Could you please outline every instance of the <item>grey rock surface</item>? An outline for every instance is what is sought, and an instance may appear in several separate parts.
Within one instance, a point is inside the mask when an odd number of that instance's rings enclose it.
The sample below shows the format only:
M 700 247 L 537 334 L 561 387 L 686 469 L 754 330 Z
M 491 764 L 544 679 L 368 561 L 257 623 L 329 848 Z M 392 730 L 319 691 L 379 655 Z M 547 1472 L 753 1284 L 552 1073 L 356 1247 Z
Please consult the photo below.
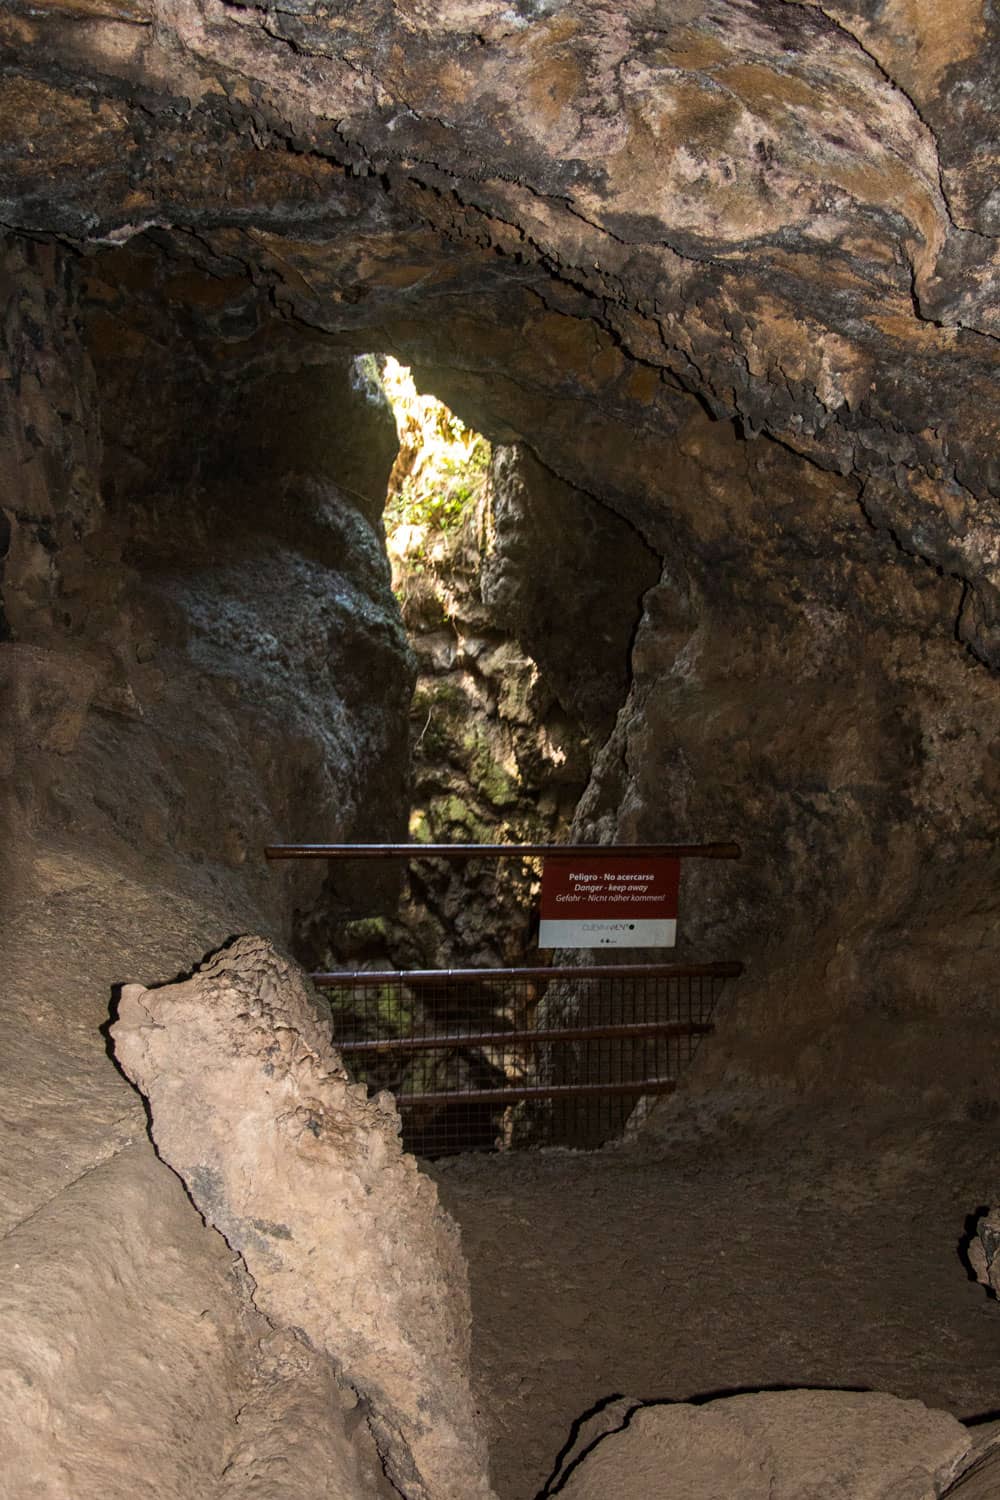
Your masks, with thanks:
M 969 1261 L 978 1281 L 991 1289 L 994 1295 L 1000 1295 L 1000 1207 L 994 1206 L 980 1218 L 976 1226 L 975 1235 L 969 1246 Z
M 395 1108 L 386 1094 L 369 1101 L 364 1088 L 350 1083 L 299 973 L 262 938 L 244 937 L 214 956 L 189 980 L 154 990 L 126 985 L 113 1035 L 118 1060 L 149 1101 L 155 1145 L 182 1178 L 200 1211 L 241 1255 L 254 1282 L 255 1305 L 278 1327 L 298 1330 L 313 1347 L 332 1357 L 367 1404 L 369 1422 L 391 1480 L 408 1500 L 469 1500 L 489 1496 L 485 1448 L 469 1389 L 469 1310 L 466 1269 L 455 1225 L 439 1204 L 436 1188 L 401 1151 Z

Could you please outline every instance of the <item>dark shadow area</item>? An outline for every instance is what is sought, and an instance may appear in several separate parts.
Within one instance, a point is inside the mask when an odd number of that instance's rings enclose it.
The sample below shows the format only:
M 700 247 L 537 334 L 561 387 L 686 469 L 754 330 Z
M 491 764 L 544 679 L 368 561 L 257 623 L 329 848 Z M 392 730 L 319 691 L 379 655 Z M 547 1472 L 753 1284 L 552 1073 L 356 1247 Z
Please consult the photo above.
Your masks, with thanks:
M 1000 1407 L 978 1413 L 974 1416 L 963 1419 L 963 1424 L 968 1427 L 973 1429 L 984 1426 L 996 1421 L 1000 1421 Z
M 572 1463 L 563 1472 L 563 1466 L 572 1453 L 586 1424 L 617 1402 L 625 1402 L 631 1399 L 620 1393 L 615 1393 L 601 1399 L 574 1421 L 566 1442 L 556 1458 L 551 1475 L 534 1500 L 545 1500 L 561 1491 L 578 1465 L 608 1433 L 623 1430 L 632 1411 L 625 1414 L 619 1426 L 610 1425 L 594 1435 L 592 1441 L 576 1455 Z

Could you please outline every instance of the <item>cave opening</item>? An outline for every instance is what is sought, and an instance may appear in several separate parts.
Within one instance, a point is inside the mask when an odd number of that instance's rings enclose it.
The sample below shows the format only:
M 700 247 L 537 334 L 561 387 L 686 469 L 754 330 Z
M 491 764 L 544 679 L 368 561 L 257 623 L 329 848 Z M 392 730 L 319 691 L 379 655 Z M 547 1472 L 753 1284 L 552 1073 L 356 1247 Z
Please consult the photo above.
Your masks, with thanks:
M 390 355 L 364 355 L 355 360 L 356 384 L 389 402 L 400 445 L 389 476 L 383 521 L 393 589 L 416 665 L 409 717 L 411 781 L 407 830 L 418 855 L 361 884 L 373 894 L 373 909 L 362 915 L 336 894 L 359 881 L 360 861 L 331 872 L 327 890 L 346 915 L 330 924 L 319 962 L 336 1038 L 354 1075 L 372 1090 L 389 1088 L 398 1102 L 405 1146 L 426 1158 L 476 1149 L 561 1143 L 597 1145 L 619 1133 L 636 1102 L 636 1090 L 615 1097 L 612 1085 L 661 1072 L 674 1077 L 684 1046 L 633 1037 L 616 1048 L 608 1036 L 576 1037 L 566 1056 L 532 1041 L 535 1030 L 569 1025 L 577 1012 L 600 1011 L 604 1025 L 681 1019 L 680 981 L 604 980 L 546 979 L 556 954 L 539 946 L 540 856 L 506 860 L 419 858 L 421 844 L 547 846 L 572 842 L 573 817 L 592 770 L 593 742 L 558 670 L 550 677 L 523 643 L 554 635 L 535 609 L 550 606 L 553 589 L 571 598 L 578 584 L 573 558 L 563 557 L 561 578 L 552 569 L 552 537 L 561 526 L 596 526 L 612 560 L 630 568 L 602 582 L 620 592 L 611 611 L 598 574 L 591 580 L 599 616 L 617 615 L 603 631 L 601 618 L 575 621 L 580 633 L 563 646 L 589 665 L 602 658 L 616 675 L 621 701 L 601 704 L 605 718 L 618 711 L 629 687 L 631 647 L 646 591 L 658 577 L 652 554 L 593 497 L 560 485 L 523 444 L 492 444 L 428 391 L 418 391 L 410 370 Z M 580 1085 L 580 1096 L 545 1102 L 527 1097 L 556 1079 L 567 1092 Z M 411 972 L 444 971 L 439 984 L 405 980 Z M 469 1037 L 465 1045 L 430 1048 L 434 1036 Z
M 431 394 L 417 389 L 409 369 L 390 356 L 368 356 L 359 361 L 386 394 L 395 419 L 400 444 L 389 478 L 383 519 L 393 590 L 415 659 L 416 674 L 409 714 L 411 771 L 408 835 L 415 844 L 546 843 L 564 841 L 590 771 L 586 733 L 516 635 L 520 621 L 513 611 L 511 569 L 497 587 L 506 560 L 498 549 L 497 522 L 516 534 L 512 477 L 524 473 L 516 450 L 489 442 Z M 498 967 L 523 965 L 533 947 L 532 924 L 539 879 L 534 866 L 457 868 L 445 861 L 422 860 L 407 869 L 394 922 L 380 914 L 345 924 L 335 938 L 336 957 L 402 969 Z M 546 560 L 521 542 L 517 583 L 524 589 L 539 588 Z

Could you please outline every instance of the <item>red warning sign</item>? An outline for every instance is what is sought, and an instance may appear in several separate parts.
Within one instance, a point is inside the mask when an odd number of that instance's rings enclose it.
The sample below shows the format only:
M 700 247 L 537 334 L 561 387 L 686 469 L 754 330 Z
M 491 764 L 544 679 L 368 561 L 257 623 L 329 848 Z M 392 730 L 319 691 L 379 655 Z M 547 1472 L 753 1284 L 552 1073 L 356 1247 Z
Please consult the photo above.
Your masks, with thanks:
M 680 861 L 663 858 L 615 857 L 607 854 L 592 858 L 548 857 L 543 864 L 539 947 L 669 947 L 675 945 L 680 874 Z

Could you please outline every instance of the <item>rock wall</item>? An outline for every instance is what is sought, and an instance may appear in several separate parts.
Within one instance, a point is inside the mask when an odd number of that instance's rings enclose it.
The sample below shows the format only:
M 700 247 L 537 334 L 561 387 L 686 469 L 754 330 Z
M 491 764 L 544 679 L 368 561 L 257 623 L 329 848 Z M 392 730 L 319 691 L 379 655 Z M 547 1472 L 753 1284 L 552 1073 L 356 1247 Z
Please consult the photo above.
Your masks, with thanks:
M 188 328 L 214 321 L 217 364 L 225 347 L 250 370 L 320 364 L 346 347 L 391 348 L 417 367 L 421 381 L 497 442 L 526 441 L 559 480 L 598 497 L 664 559 L 665 581 L 639 643 L 647 655 L 579 826 L 601 836 L 738 834 L 749 851 L 739 882 L 715 898 L 694 874 L 692 945 L 741 952 L 770 987 L 729 1036 L 751 1067 L 800 1080 L 905 1077 L 906 1047 L 894 1014 L 918 1014 L 925 1041 L 957 1010 L 987 1018 L 982 986 L 992 947 L 992 762 L 987 749 L 995 682 L 970 664 L 996 659 L 995 262 L 989 60 L 997 44 L 992 19 L 961 5 L 896 26 L 891 8 L 720 0 L 609 12 L 584 0 L 547 7 L 362 5 L 347 20 L 318 12 L 284 19 L 184 1 L 116 14 L 13 6 L 5 19 L 8 112 L 36 149 L 6 157 L 1 180 L 10 223 L 94 245 L 135 243 L 97 260 L 172 264 L 155 286 Z M 965 1042 L 956 1043 L 948 1083 L 975 1099 L 983 1082 L 964 1067 Z M 860 1006 L 874 1045 L 851 1051 L 845 1039 Z M 823 718 L 846 726 L 820 743 Z
M 378 1493 L 383 1467 L 350 1389 L 301 1342 L 274 1340 L 220 1236 L 205 1227 L 148 1141 L 142 1104 L 108 1057 L 103 1033 L 116 987 L 128 978 L 162 982 L 238 931 L 261 926 L 281 941 L 321 903 L 322 871 L 268 872 L 260 851 L 275 836 L 395 832 L 405 820 L 408 767 L 404 717 L 412 670 L 390 583 L 375 504 L 394 455 L 392 419 L 362 388 L 343 354 L 317 368 L 284 368 L 279 339 L 251 357 L 256 318 L 232 319 L 230 298 L 256 308 L 252 286 L 208 276 L 186 285 L 199 312 L 183 318 L 164 290 L 178 269 L 151 244 L 140 255 L 85 258 L 49 244 L 7 240 L 3 384 L 3 672 L 2 763 L 4 1036 L 2 1276 L 10 1298 L 1 1404 L 8 1431 L 3 1493 L 129 1496 L 146 1484 L 165 1496 Z M 289 1412 L 304 1422 L 299 1437 L 278 1436 Z
M 546 470 L 523 446 L 497 448 L 465 506 L 442 520 L 388 523 L 395 587 L 417 661 L 418 674 L 410 714 L 413 773 L 410 835 L 417 843 L 540 843 L 565 841 L 596 750 L 601 745 L 629 689 L 631 641 L 639 619 L 643 592 L 658 579 L 658 559 L 624 520 Z M 537 870 L 530 866 L 417 861 L 408 870 L 397 925 L 378 919 L 348 923 L 333 946 L 337 959 L 372 960 L 403 968 L 508 966 L 537 961 Z
M 165 979 L 237 930 L 263 931 L 315 952 L 332 902 L 362 914 L 393 893 L 325 885 L 314 869 L 269 875 L 249 856 L 266 833 L 380 836 L 406 826 L 405 720 L 411 674 L 374 524 L 390 430 L 350 381 L 351 353 L 391 347 L 458 413 L 502 444 L 525 443 L 556 479 L 615 513 L 663 563 L 633 646 L 628 701 L 614 720 L 622 679 L 602 646 L 585 681 L 547 626 L 537 633 L 581 716 L 607 734 L 575 827 L 589 839 L 738 837 L 746 852 L 739 868 L 689 870 L 682 951 L 747 961 L 714 1047 L 700 1053 L 700 1083 L 753 1078 L 989 1118 L 997 1110 L 996 940 L 998 572 L 995 19 L 989 7 L 710 0 L 679 4 L 402 3 L 276 11 L 192 0 L 11 4 L 0 15 L 0 224 L 28 238 L 4 240 L 1 823 L 11 856 L 3 902 L 13 1144 L 4 1159 L 15 1223 L 118 1171 L 143 1119 L 98 1040 L 112 982 Z M 621 562 L 601 543 L 582 574 L 570 541 L 553 551 L 567 594 L 597 601 L 616 588 Z M 179 1448 L 157 1482 L 184 1494 L 193 1450 Z M 131 1253 L 168 1290 L 150 1234 Z M 252 1336 L 234 1362 L 253 1370 Z M 105 1469 L 91 1489 L 115 1493 Z
M 524 444 L 497 449 L 494 462 L 495 494 L 491 543 L 483 562 L 482 596 L 493 619 L 513 633 L 555 686 L 566 708 L 576 717 L 595 747 L 608 737 L 631 684 L 631 653 L 645 594 L 659 578 L 659 557 L 625 518 L 548 470 Z
M 481 368 L 455 377 L 440 363 L 423 373 L 492 431 L 528 426 L 544 398 L 545 464 L 622 515 L 663 563 L 660 585 L 649 592 L 631 655 L 632 687 L 577 814 L 576 833 L 588 841 L 737 839 L 745 851 L 741 863 L 686 866 L 678 957 L 741 958 L 748 974 L 728 993 L 721 1036 L 700 1052 L 694 1077 L 715 1088 L 723 1078 L 893 1096 L 908 1108 L 979 1113 L 995 1109 L 991 976 L 996 956 L 996 680 L 956 638 L 964 584 L 883 531 L 868 512 L 869 490 L 853 475 L 837 476 L 761 436 L 755 439 L 627 361 L 580 323 L 550 318 L 530 384 L 522 366 L 516 386 L 503 378 L 502 362 L 525 336 L 520 327 L 488 344 L 483 327 L 466 323 Z M 603 548 L 581 574 L 569 561 L 554 574 L 553 596 L 616 590 L 614 560 Z M 595 397 L 595 366 L 604 372 L 603 401 Z
M 369 836 L 397 830 L 406 817 L 408 759 L 400 724 L 412 683 L 408 650 L 390 584 L 379 519 L 381 493 L 396 450 L 390 413 L 356 380 L 349 358 L 289 370 L 254 316 L 233 330 L 233 301 L 245 303 L 253 288 L 184 270 L 186 307 L 170 303 L 177 267 L 148 245 L 142 253 L 86 259 L 11 247 L 20 292 L 9 340 L 5 514 L 10 533 L 5 564 L 6 667 L 16 685 L 25 750 L 16 767 L 16 809 L 22 823 L 98 840 L 111 833 L 142 849 L 240 868 L 253 850 L 251 881 L 268 888 L 256 851 L 274 836 L 350 836 L 364 817 Z M 42 275 L 23 261 L 47 259 Z M 372 675 L 383 689 L 373 700 Z
M 998 43 L 993 13 L 961 0 L 931 14 L 841 0 L 826 5 L 730 0 L 607 8 L 591 0 L 541 6 L 486 0 L 438 7 L 367 0 L 346 17 L 319 9 L 274 22 L 245 8 L 142 0 L 112 17 L 102 5 L 8 8 L 3 116 L 35 149 L 6 155 L 2 183 L 5 219 L 31 230 L 120 242 L 149 226 L 168 227 L 250 265 L 279 302 L 313 325 L 337 331 L 393 321 L 441 324 L 440 309 L 464 293 L 497 301 L 507 285 L 542 339 L 547 316 L 568 307 L 613 334 L 620 348 L 698 395 L 712 411 L 866 482 L 872 514 L 914 551 L 967 580 L 960 632 L 980 656 L 993 661 L 998 577 L 990 543 L 996 487 L 996 206 L 990 167 L 997 154 L 992 66 Z
M 658 530 L 665 557 L 664 578 L 649 596 L 633 654 L 634 687 L 578 816 L 581 836 L 610 838 L 736 837 L 745 851 L 739 866 L 686 866 L 679 954 L 744 958 L 749 971 L 733 990 L 724 1046 L 701 1049 L 698 1064 L 713 1085 L 723 1076 L 794 1081 L 798 1087 L 895 1093 L 910 1106 L 978 1111 L 993 1097 L 992 979 L 996 958 L 995 845 L 997 695 L 994 678 L 954 644 L 954 617 L 960 586 L 888 542 L 867 520 L 852 482 L 834 479 L 768 443 L 744 444 L 728 428 L 694 414 L 671 451 L 672 525 Z

